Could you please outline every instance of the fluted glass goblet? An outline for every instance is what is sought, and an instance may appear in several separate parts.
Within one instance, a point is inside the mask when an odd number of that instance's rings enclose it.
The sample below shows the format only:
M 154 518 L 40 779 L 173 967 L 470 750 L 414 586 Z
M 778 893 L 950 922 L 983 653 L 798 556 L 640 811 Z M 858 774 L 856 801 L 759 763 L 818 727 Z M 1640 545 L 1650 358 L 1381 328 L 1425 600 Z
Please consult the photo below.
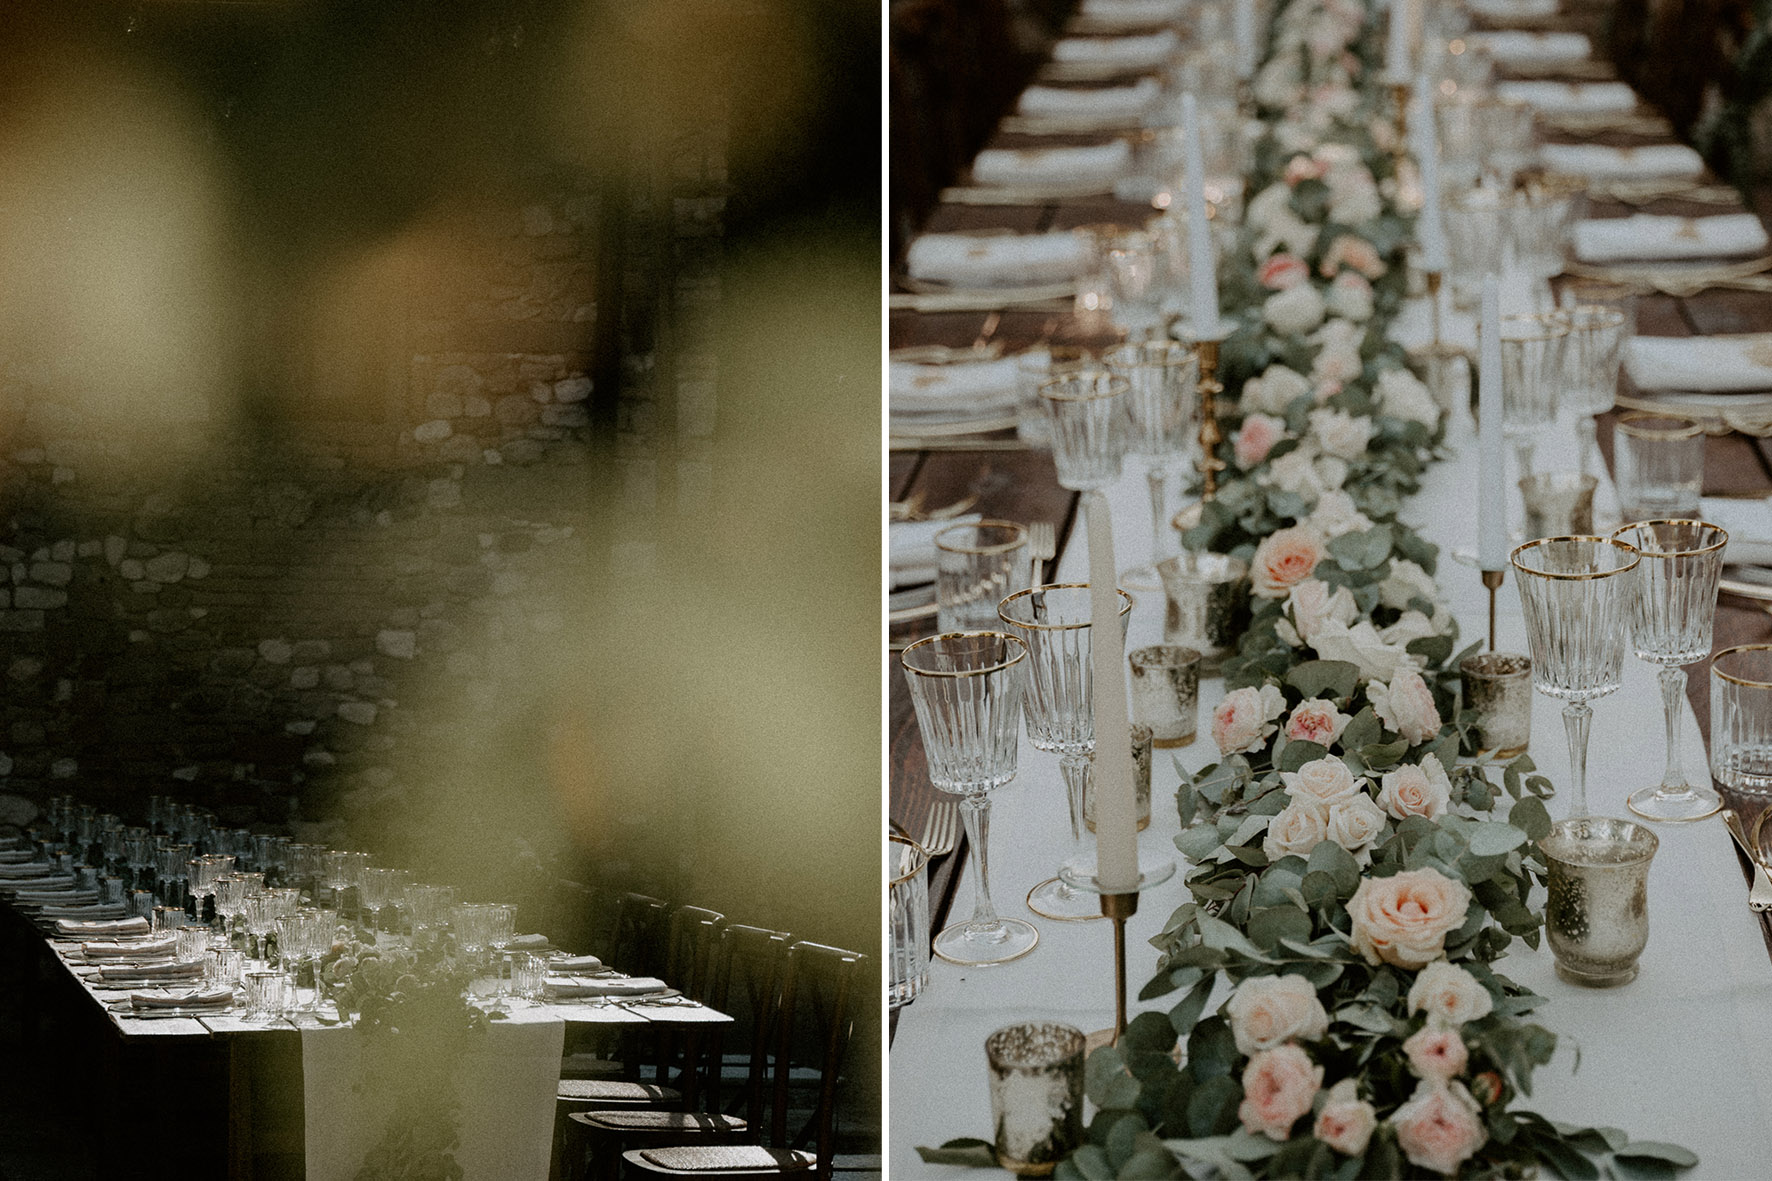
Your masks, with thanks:
M 1017 767 L 1019 723 L 1026 676 L 1027 648 L 1021 638 L 1002 632 L 944 633 L 909 645 L 900 656 L 922 737 L 930 780 L 937 789 L 960 797 L 959 807 L 971 852 L 975 905 L 971 919 L 944 929 L 934 940 L 933 951 L 942 958 L 965 965 L 1003 964 L 1029 953 L 1038 942 L 1038 931 L 1028 922 L 998 916 L 989 892 L 988 827 L 991 793 L 1014 778 Z
M 1103 357 L 1111 372 L 1127 380 L 1128 451 L 1144 459 L 1152 511 L 1150 562 L 1119 574 L 1120 585 L 1146 590 L 1163 589 L 1155 564 L 1163 558 L 1168 524 L 1165 511 L 1166 485 L 1170 474 L 1197 446 L 1199 361 L 1195 351 L 1177 342 L 1164 341 L 1118 347 Z
M 1684 821 L 1702 819 L 1722 809 L 1721 797 L 1707 785 L 1692 785 L 1683 772 L 1680 755 L 1681 712 L 1687 680 L 1683 666 L 1702 660 L 1710 654 L 1727 531 L 1698 520 L 1653 520 L 1623 525 L 1611 535 L 1639 550 L 1638 589 L 1631 618 L 1632 641 L 1636 656 L 1658 666 L 1666 723 L 1666 764 L 1661 783 L 1634 791 L 1625 801 L 1632 811 L 1651 820 Z
M 1617 691 L 1621 684 L 1627 625 L 1637 588 L 1638 550 L 1623 541 L 1596 537 L 1559 537 L 1534 540 L 1518 547 L 1511 553 L 1531 650 L 1534 687 L 1539 692 L 1564 702 L 1563 715 L 1569 749 L 1571 773 L 1570 817 L 1588 815 L 1585 775 L 1591 712 L 1590 701 Z
M 1092 632 L 1090 585 L 1086 584 L 1051 584 L 1013 594 L 999 604 L 999 614 L 1008 631 L 1024 640 L 1029 652 L 1027 685 L 1023 700 L 1028 738 L 1037 749 L 1059 755 L 1069 805 L 1070 839 L 1064 860 L 1068 864 L 1084 861 L 1085 801 L 1092 778 L 1095 737 L 1090 639 Z M 1103 917 L 1098 896 L 1077 890 L 1056 875 L 1036 885 L 1027 897 L 1028 908 L 1041 917 L 1066 921 L 1084 921 Z M 1133 603 L 1132 596 L 1117 590 L 1122 637 Z
M 1053 455 L 1059 484 L 1069 490 L 1089 491 L 1104 489 L 1120 477 L 1130 433 L 1127 406 L 1130 382 L 1106 369 L 1087 369 L 1056 378 L 1041 387 L 1039 395 L 1051 419 Z
M 1556 420 L 1558 396 L 1564 380 L 1564 347 L 1570 326 L 1555 315 L 1504 315 L 1498 328 L 1503 374 L 1503 431 L 1514 447 L 1521 480 L 1532 477 L 1536 438 Z

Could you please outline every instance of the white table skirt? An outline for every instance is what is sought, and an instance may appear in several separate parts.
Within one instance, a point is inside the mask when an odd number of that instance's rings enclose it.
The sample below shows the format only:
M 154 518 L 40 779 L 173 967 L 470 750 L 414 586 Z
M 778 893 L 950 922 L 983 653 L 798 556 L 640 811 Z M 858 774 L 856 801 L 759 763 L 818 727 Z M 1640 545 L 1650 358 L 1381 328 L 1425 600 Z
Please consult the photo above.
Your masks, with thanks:
M 1616 990 L 1592 992 L 1557 979 L 1547 945 L 1535 952 L 1518 942 L 1496 969 L 1549 999 L 1534 1018 L 1560 1036 L 1557 1056 L 1536 1075 L 1530 1107 L 1553 1119 L 1622 1127 L 1635 1138 L 1681 1142 L 1703 1157 L 1692 1178 L 1764 1176 L 1772 1146 L 1772 968 L 1730 842 L 1715 818 L 1692 825 L 1657 825 L 1661 843 L 1650 877 L 1651 936 L 1636 981 Z M 992 893 L 1000 913 L 1034 921 L 1041 944 L 1022 961 L 983 970 L 935 961 L 927 991 L 901 1014 L 890 1056 L 890 1175 L 896 1178 L 959 1177 L 963 1169 L 922 1164 L 914 1146 L 991 1134 L 984 1040 L 994 1029 L 1016 1022 L 1051 1018 L 1091 1031 L 1112 1023 L 1111 928 L 1106 921 L 1061 924 L 1029 915 L 1024 895 L 1057 866 L 1068 822 L 1057 758 L 1034 749 L 1023 735 L 1018 778 L 995 796 L 991 832 Z M 1589 806 L 1598 814 L 1624 815 L 1626 793 L 1660 778 L 1664 727 L 1654 669 L 1627 656 L 1623 689 L 1595 703 L 1589 759 Z M 1486 595 L 1474 570 L 1451 561 L 1451 549 L 1476 547 L 1474 429 L 1466 414 L 1448 432 L 1457 456 L 1434 465 L 1402 516 L 1442 547 L 1439 581 L 1469 643 L 1486 627 Z M 1174 858 L 1176 761 L 1190 774 L 1218 757 L 1209 735 L 1210 712 L 1224 695 L 1215 677 L 1202 682 L 1200 737 L 1184 750 L 1154 752 L 1152 824 L 1140 840 L 1141 859 Z M 1177 877 L 1144 897 L 1127 930 L 1132 997 L 1154 972 L 1157 952 L 1147 942 L 1188 894 Z M 1142 471 L 1130 463 L 1111 495 L 1120 568 L 1148 556 L 1149 511 Z M 1535 703 L 1531 754 L 1560 787 L 1567 786 L 1567 752 L 1558 704 L 1540 696 Z M 1500 648 L 1524 652 L 1526 640 L 1512 573 L 1498 595 Z M 1162 596 L 1139 594 L 1130 625 L 1127 649 L 1161 640 Z M 1574 468 L 1573 426 L 1566 424 L 1537 447 L 1540 471 Z M 1080 522 L 1060 569 L 1061 580 L 1087 580 L 1087 548 Z M 1687 706 L 1683 747 L 1688 775 L 1706 776 L 1701 735 Z M 951 918 L 969 915 L 974 897 L 968 877 L 957 892 Z M 1598 498 L 1601 523 L 1616 518 L 1615 497 L 1604 483 Z M 1166 1009 L 1180 998 L 1174 995 L 1130 1010 Z M 1552 801 L 1552 817 L 1566 815 L 1567 803 Z

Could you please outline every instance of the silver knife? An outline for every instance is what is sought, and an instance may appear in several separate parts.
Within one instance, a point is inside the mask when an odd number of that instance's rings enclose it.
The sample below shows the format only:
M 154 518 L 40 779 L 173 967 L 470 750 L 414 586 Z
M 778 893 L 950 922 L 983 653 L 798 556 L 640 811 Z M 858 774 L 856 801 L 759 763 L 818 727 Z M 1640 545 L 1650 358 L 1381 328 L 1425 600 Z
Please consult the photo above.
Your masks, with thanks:
M 1772 911 L 1772 879 L 1765 866 L 1749 845 L 1739 819 L 1731 809 L 1723 809 L 1721 815 L 1726 827 L 1753 867 L 1753 878 L 1749 896 L 1749 907 L 1756 912 Z

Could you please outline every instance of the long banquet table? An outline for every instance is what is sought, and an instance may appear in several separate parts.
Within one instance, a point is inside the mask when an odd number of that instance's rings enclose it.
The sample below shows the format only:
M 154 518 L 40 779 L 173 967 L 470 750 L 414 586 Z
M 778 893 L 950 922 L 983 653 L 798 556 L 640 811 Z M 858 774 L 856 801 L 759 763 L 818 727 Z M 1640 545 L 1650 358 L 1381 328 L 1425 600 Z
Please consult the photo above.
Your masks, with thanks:
M 1746 908 L 1745 865 L 1716 819 L 1685 826 L 1658 825 L 1661 846 L 1650 879 L 1651 937 L 1637 981 L 1598 993 L 1565 984 L 1552 971 L 1550 953 L 1519 944 L 1496 968 L 1549 999 L 1535 1018 L 1560 1036 L 1556 1060 L 1538 1073 L 1532 1107 L 1553 1119 L 1623 1126 L 1635 1137 L 1686 1143 L 1704 1158 L 1693 1177 L 1762 1176 L 1772 1145 L 1772 961 L 1772 929 Z M 965 969 L 936 960 L 923 996 L 898 1014 L 891 1053 L 893 1176 L 957 1176 L 958 1169 L 922 1164 L 914 1146 L 991 1134 L 983 1040 L 992 1030 L 1015 1021 L 1049 1018 L 1096 1030 L 1112 1022 L 1111 934 L 1105 922 L 1059 923 L 1035 918 L 1042 943 L 1025 959 L 997 968 Z M 986 449 L 895 450 L 890 466 L 891 498 L 943 506 L 970 489 L 985 515 L 1060 524 L 1059 580 L 1086 581 L 1087 549 L 1073 495 L 1056 488 L 1049 457 L 994 442 Z M 992 892 L 1000 912 L 1029 919 L 1023 896 L 1056 867 L 1067 822 L 1056 758 L 1034 750 L 1023 737 L 1018 778 L 994 796 L 991 837 Z M 1468 642 L 1483 628 L 1487 600 L 1475 573 L 1446 559 L 1450 549 L 1474 546 L 1475 428 L 1462 412 L 1448 426 L 1450 458 L 1433 466 L 1402 516 L 1442 548 L 1439 582 Z M 1623 796 L 1659 773 L 1662 725 L 1658 690 L 1649 665 L 1627 658 L 1624 688 L 1596 704 L 1589 770 L 1590 803 L 1597 813 L 1624 814 Z M 1012 350 L 1040 338 L 1088 342 L 1089 325 L 1044 310 L 931 314 L 896 309 L 891 316 L 891 346 L 964 345 L 988 336 Z M 1710 289 L 1680 298 L 1656 293 L 1638 299 L 1639 334 L 1677 336 L 1749 331 L 1772 324 L 1772 293 Z M 1140 223 L 1151 211 L 1098 196 L 1038 206 L 942 205 L 924 230 L 1010 229 L 1027 232 L 1105 222 Z M 1153 824 L 1140 838 L 1141 859 L 1175 858 L 1173 790 L 1179 779 L 1218 758 L 1204 727 L 1224 688 L 1213 677 L 1202 681 L 1200 740 L 1153 763 Z M 891 677 L 891 816 L 914 834 L 933 798 L 901 673 L 893 662 Z M 1772 446 L 1764 439 L 1720 431 L 1707 440 L 1705 494 L 1763 498 L 1772 494 Z M 1187 896 L 1178 876 L 1143 898 L 1128 931 L 1131 989 L 1150 979 L 1157 955 L 1147 942 Z M 1148 511 L 1141 471 L 1132 462 L 1111 495 L 1120 565 L 1134 565 L 1147 553 Z M 1772 621 L 1763 604 L 1724 597 L 1719 603 L 1714 647 L 1772 639 Z M 1558 707 L 1542 697 L 1535 704 L 1532 755 L 1557 784 L 1567 783 L 1567 757 Z M 964 850 L 932 867 L 937 926 L 971 912 L 973 890 L 961 872 Z M 1708 708 L 1707 667 L 1690 672 L 1684 748 L 1688 774 L 1703 776 Z M 1621 216 L 1638 211 L 1688 216 L 1721 212 L 1717 206 L 1665 199 L 1639 207 L 1595 199 L 1587 216 Z M 1161 595 L 1138 594 L 1127 648 L 1161 640 Z M 1518 596 L 1510 577 L 1499 597 L 1500 648 L 1525 650 Z M 1572 428 L 1565 422 L 1551 444 L 1541 444 L 1541 470 L 1574 467 Z M 1660 137 L 1608 132 L 1587 138 L 1622 145 L 1656 143 Z M 1617 509 L 1608 483 L 1599 494 L 1601 520 Z M 1026 146 L 1035 140 L 999 134 L 992 146 Z M 1610 426 L 1601 423 L 1601 448 L 1610 463 Z M 1762 190 L 1753 202 L 1763 219 L 1771 204 Z M 1620 396 L 1641 396 L 1622 376 Z M 1554 141 L 1584 138 L 1552 131 Z

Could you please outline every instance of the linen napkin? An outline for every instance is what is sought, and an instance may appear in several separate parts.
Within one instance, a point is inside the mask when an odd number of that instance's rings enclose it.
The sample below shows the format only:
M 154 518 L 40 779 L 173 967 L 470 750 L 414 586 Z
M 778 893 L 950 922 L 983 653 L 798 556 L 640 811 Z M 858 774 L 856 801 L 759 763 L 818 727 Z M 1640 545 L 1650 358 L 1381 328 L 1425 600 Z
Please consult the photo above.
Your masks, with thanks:
M 1185 11 L 1188 0 L 1083 0 L 1078 14 L 1100 24 L 1115 24 L 1125 27 L 1146 26 L 1179 20 Z
M 667 991 L 669 987 L 662 979 L 649 977 L 634 977 L 603 980 L 588 980 L 548 981 L 546 987 L 551 996 L 561 998 L 592 997 L 622 997 L 639 996 Z
M 551 944 L 547 936 L 540 934 L 522 934 L 512 938 L 506 946 L 507 950 L 520 951 L 533 951 L 549 948 Z
M 176 936 L 169 935 L 163 938 L 144 940 L 131 943 L 105 942 L 86 942 L 82 944 L 82 952 L 88 963 L 111 959 L 140 959 L 170 956 L 174 954 L 176 946 Z
M 55 867 L 46 862 L 0 865 L 0 882 L 15 880 L 21 881 L 46 877 L 57 873 Z M 70 874 L 68 880 L 72 880 Z
M 1471 34 L 1465 39 L 1470 46 L 1486 50 L 1498 65 L 1543 65 L 1588 59 L 1592 53 L 1591 41 L 1585 34 L 1570 32 L 1535 32 L 1516 30 L 1504 30 L 1492 32 Z
M 889 364 L 889 402 L 893 413 L 966 410 L 981 412 L 1013 408 L 1019 397 L 1015 359 L 1004 358 L 990 361 L 967 361 L 945 364 L 894 362 Z
M 1769 237 L 1757 216 L 1747 213 L 1691 218 L 1644 214 L 1636 214 L 1625 218 L 1583 220 L 1574 227 L 1575 254 L 1580 261 L 1600 263 L 1628 260 L 1664 260 L 1737 257 L 1767 249 Z
M 547 966 L 549 970 L 559 973 L 584 972 L 594 972 L 603 969 L 603 962 L 595 955 L 578 955 L 549 961 Z
M 1101 87 L 1059 87 L 1032 85 L 1023 92 L 1018 102 L 1018 111 L 1023 116 L 1054 119 L 1096 119 L 1105 120 L 1132 119 L 1142 116 L 1156 104 L 1160 96 L 1159 84 L 1152 78 L 1142 78 L 1129 85 Z
M 16 847 L 9 843 L 0 846 L 0 863 L 9 864 L 15 864 L 34 861 L 35 855 L 32 851 Z
M 1763 566 L 1772 565 L 1772 500 L 1703 497 L 1700 512 L 1704 520 L 1722 527 L 1729 535 L 1724 558 L 1726 564 Z
M 1126 172 L 1132 163 L 1131 146 L 1123 140 L 1117 139 L 1107 144 L 1029 149 L 986 149 L 978 153 L 971 170 L 975 184 L 997 187 L 1100 184 L 1104 190 Z
M 889 526 L 889 559 L 893 588 L 931 582 L 936 578 L 935 534 L 950 525 L 975 523 L 983 518 L 978 514 L 968 514 L 948 520 L 932 521 L 894 521 Z
M 1559 0 L 1468 0 L 1468 8 L 1472 14 L 1494 21 L 1513 19 L 1540 20 L 1557 14 Z
M 1621 148 L 1589 143 L 1575 144 L 1545 144 L 1540 147 L 1540 160 L 1547 170 L 1598 179 L 1631 179 L 1696 177 L 1704 171 L 1704 161 L 1695 150 L 1683 144 L 1652 144 L 1631 148 Z
M 1052 60 L 1059 63 L 1112 65 L 1130 69 L 1155 67 L 1167 61 L 1177 53 L 1180 47 L 1179 37 L 1173 29 L 1166 28 L 1147 34 L 1100 38 L 1095 37 L 1063 38 L 1053 46 Z
M 696 1173 L 759 1172 L 795 1173 L 809 1170 L 806 1157 L 788 1149 L 779 1149 L 756 1145 L 699 1145 L 691 1145 L 640 1149 L 640 1155 L 647 1161 L 665 1170 Z
M 1527 103 L 1543 113 L 1555 114 L 1621 113 L 1635 110 L 1638 97 L 1628 84 L 1621 82 L 1594 82 L 1584 83 L 1541 80 L 1500 81 L 1496 85 L 1497 96 L 1503 100 Z
M 91 902 L 71 904 L 46 904 L 41 906 L 38 913 L 44 918 L 53 919 L 122 919 L 128 916 L 128 905 L 124 903 L 105 903 Z
M 1018 235 L 924 234 L 912 243 L 906 255 L 907 270 L 913 278 L 971 288 L 1010 287 L 1063 282 L 1075 278 L 1092 265 L 1093 257 L 1088 238 L 1070 231 Z
M 116 937 L 149 934 L 150 924 L 145 917 L 138 916 L 112 921 L 83 921 L 64 918 L 55 924 L 57 933 L 64 936 L 101 936 Z
M 1717 393 L 1772 391 L 1772 333 L 1680 338 L 1636 337 L 1627 342 L 1623 364 L 1632 381 L 1642 390 Z
M 131 966 L 102 966 L 98 969 L 97 978 L 107 984 L 137 984 L 163 980 L 185 980 L 202 978 L 206 966 L 200 962 L 171 962 L 163 964 L 139 967 Z
M 206 991 L 193 991 L 168 995 L 130 993 L 130 1005 L 136 1009 L 180 1008 L 188 1009 L 199 1008 L 210 1008 L 221 1009 L 229 1007 L 234 1003 L 234 992 L 230 987 Z
M 96 888 L 81 889 L 70 886 L 66 887 L 39 889 L 22 889 L 16 892 L 15 897 L 18 901 L 28 903 L 52 903 L 71 904 L 84 902 L 95 903 L 99 900 L 99 893 Z

